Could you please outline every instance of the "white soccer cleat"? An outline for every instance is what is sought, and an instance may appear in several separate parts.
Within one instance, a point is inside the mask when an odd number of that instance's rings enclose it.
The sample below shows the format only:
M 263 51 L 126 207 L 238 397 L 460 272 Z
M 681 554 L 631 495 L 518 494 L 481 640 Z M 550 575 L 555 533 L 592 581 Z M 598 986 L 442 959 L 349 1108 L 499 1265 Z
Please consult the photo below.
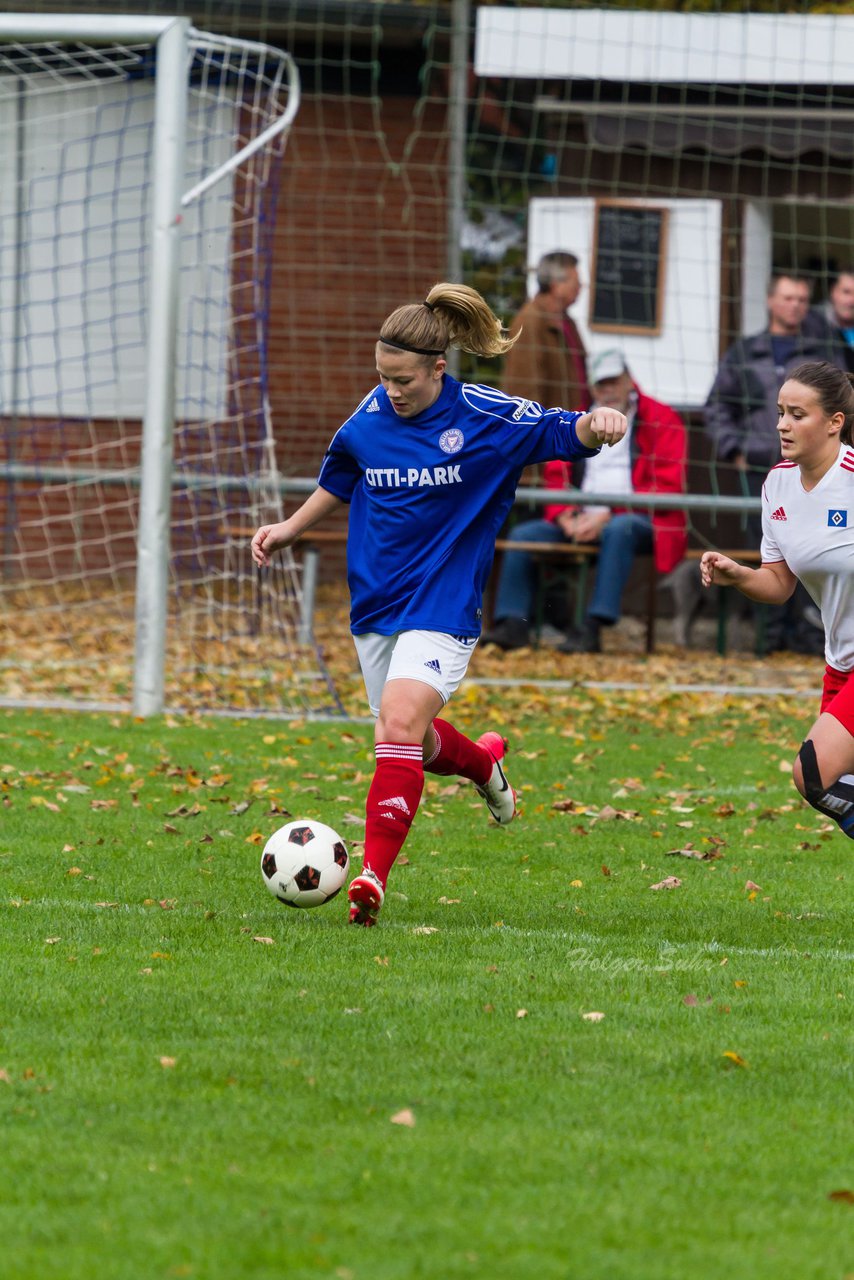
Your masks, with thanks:
M 476 785 L 476 789 L 485 801 L 491 815 L 498 824 L 503 825 L 509 824 L 516 815 L 516 794 L 510 785 L 504 772 L 501 762 L 507 750 L 508 742 L 495 731 L 487 731 L 477 740 L 479 745 L 485 748 L 493 758 L 494 763 L 492 773 L 487 783 L 483 786 Z

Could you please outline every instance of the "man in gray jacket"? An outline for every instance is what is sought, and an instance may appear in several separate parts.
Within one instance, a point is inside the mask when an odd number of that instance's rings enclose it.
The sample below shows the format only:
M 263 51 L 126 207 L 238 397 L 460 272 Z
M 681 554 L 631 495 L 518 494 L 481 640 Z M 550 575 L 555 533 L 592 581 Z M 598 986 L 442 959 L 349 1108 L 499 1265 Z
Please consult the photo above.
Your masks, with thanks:
M 793 368 L 804 361 L 825 360 L 847 369 L 846 348 L 839 334 L 818 311 L 810 311 L 811 281 L 797 272 L 775 274 L 769 284 L 767 300 L 769 322 L 765 331 L 737 340 L 724 354 L 705 406 L 705 430 L 714 443 L 717 460 L 733 465 L 740 474 L 744 494 L 758 498 L 768 471 L 781 459 L 776 425 L 779 389 Z M 818 628 L 804 622 L 803 613 L 810 600 L 801 586 L 786 605 L 767 607 L 766 650 L 785 648 L 821 652 L 824 640 Z M 750 541 L 758 548 L 761 540 L 761 520 L 759 514 L 748 516 L 747 527 Z

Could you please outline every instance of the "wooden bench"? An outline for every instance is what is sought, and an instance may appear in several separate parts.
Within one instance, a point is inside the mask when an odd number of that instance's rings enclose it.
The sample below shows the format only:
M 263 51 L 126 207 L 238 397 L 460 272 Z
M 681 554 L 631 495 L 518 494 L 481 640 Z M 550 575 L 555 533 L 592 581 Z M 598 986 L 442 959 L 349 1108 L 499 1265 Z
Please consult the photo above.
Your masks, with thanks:
M 491 621 L 496 578 L 499 571 L 501 555 L 509 551 L 530 552 L 546 563 L 550 560 L 564 566 L 579 569 L 575 592 L 574 624 L 578 627 L 582 624 L 585 612 L 587 586 L 590 568 L 598 556 L 599 549 L 596 543 L 518 541 L 500 537 L 495 544 L 496 558 L 487 588 L 484 613 Z M 636 558 L 648 561 L 645 628 L 645 647 L 648 654 L 654 653 L 657 610 L 656 594 L 659 580 L 652 554 Z M 535 634 L 538 639 L 542 626 L 544 583 L 540 576 L 536 590 Z
M 347 540 L 347 530 L 311 529 L 293 544 L 291 549 L 300 548 L 303 554 L 300 619 L 297 635 L 298 643 L 311 645 L 314 640 L 314 616 L 317 590 L 320 550 L 323 546 L 335 545 L 344 546 Z M 228 526 L 221 529 L 222 533 L 232 539 L 249 544 L 258 527 Z M 262 600 L 261 594 L 257 592 L 254 605 L 253 632 L 260 632 Z
M 579 626 L 583 620 L 589 570 L 598 555 L 598 546 L 594 543 L 516 542 L 500 537 L 495 544 L 496 558 L 487 588 L 485 603 L 485 617 L 491 617 L 491 603 L 500 555 L 511 549 L 532 552 L 543 558 L 578 570 L 574 622 Z M 293 544 L 293 549 L 301 548 L 303 555 L 302 598 L 298 638 L 301 643 L 312 643 L 320 551 L 325 546 L 345 546 L 348 530 L 311 529 Z M 645 641 L 647 653 L 653 653 L 655 645 L 657 575 L 652 556 L 648 556 L 649 565 Z M 228 526 L 221 531 L 228 536 L 241 541 L 250 540 L 256 531 L 255 527 Z M 542 583 L 538 584 L 536 631 L 538 636 L 542 625 Z M 256 605 L 256 627 L 260 627 L 260 598 Z

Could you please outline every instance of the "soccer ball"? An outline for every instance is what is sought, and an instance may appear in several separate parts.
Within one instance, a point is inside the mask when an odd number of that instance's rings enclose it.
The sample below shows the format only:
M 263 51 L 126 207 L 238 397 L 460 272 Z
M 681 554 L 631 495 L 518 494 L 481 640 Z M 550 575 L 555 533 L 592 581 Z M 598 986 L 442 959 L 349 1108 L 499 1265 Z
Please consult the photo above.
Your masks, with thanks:
M 262 876 L 269 891 L 282 903 L 293 908 L 309 908 L 319 906 L 333 898 L 345 884 L 349 867 L 349 857 L 345 843 L 333 829 L 318 821 L 300 818 L 276 830 L 265 845 L 261 860 Z

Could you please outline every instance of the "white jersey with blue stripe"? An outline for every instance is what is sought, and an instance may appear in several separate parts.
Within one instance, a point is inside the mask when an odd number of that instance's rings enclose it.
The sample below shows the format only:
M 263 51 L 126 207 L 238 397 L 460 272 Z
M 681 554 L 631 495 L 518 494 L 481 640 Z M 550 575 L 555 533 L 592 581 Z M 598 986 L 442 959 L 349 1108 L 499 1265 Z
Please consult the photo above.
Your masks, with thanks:
M 337 432 L 326 453 L 318 479 L 319 486 L 350 505 L 347 559 L 353 634 L 375 632 L 388 635 L 421 628 L 466 638 L 480 635 L 482 598 L 491 567 L 495 540 L 509 512 L 522 471 L 527 465 L 551 460 L 594 456 L 598 451 L 581 445 L 574 429 L 580 413 L 508 396 L 490 387 L 461 383 L 446 374 L 438 400 L 422 412 L 407 419 L 395 413 L 382 386 L 375 387 Z

